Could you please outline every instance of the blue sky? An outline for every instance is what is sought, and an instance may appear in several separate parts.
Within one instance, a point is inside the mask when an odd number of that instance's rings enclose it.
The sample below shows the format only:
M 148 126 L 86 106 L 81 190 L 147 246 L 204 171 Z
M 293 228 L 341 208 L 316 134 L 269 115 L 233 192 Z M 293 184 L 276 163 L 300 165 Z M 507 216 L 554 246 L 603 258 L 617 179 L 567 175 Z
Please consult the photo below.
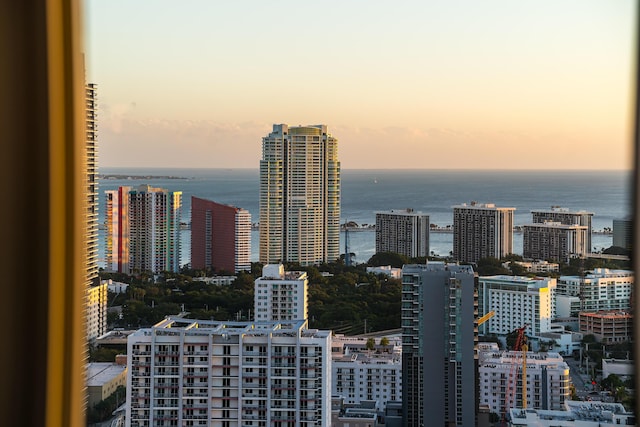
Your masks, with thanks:
M 631 167 L 631 117 L 636 5 L 632 0 L 526 1 L 499 0 L 407 1 L 396 4 L 378 1 L 211 1 L 87 0 L 85 4 L 87 79 L 99 85 L 100 166 L 189 167 L 258 167 L 262 139 L 274 123 L 305 124 L 325 123 L 340 142 L 342 168 L 379 168 L 622 169 Z

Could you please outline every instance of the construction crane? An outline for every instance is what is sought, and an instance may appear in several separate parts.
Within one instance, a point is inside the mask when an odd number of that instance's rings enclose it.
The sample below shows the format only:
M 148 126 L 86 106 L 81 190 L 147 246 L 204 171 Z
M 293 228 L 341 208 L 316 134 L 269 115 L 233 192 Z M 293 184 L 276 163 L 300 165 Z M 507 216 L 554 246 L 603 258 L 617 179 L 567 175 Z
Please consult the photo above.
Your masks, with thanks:
M 522 327 L 516 329 L 517 335 L 513 351 L 515 352 L 522 351 L 522 357 L 521 375 L 522 381 L 521 392 L 522 398 L 522 409 L 527 409 L 527 387 L 526 372 L 527 368 L 526 364 L 528 347 L 525 331 L 528 325 L 526 322 Z M 517 373 L 517 363 L 513 363 L 511 366 L 508 380 L 503 409 L 502 424 L 506 426 L 506 415 L 512 404 L 512 400 L 515 400 L 516 393 Z M 513 406 L 515 406 L 515 402 L 513 402 Z
M 495 312 L 496 311 L 492 310 L 478 319 L 477 325 L 480 326 L 495 315 Z

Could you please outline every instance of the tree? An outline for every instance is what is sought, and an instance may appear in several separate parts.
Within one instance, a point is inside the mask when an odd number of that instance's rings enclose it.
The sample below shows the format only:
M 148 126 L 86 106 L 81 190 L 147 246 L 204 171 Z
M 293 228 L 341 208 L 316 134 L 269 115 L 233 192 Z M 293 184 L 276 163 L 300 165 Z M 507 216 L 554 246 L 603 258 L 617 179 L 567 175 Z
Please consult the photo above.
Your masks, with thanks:
M 503 267 L 502 263 L 499 259 L 492 257 L 489 257 L 478 260 L 477 265 L 477 271 L 480 276 L 504 275 L 508 275 L 512 272 L 508 269 Z
M 375 342 L 374 338 L 368 338 L 366 344 L 366 346 L 367 350 L 371 351 L 372 350 L 375 348 Z
M 385 347 L 389 345 L 389 339 L 386 337 L 382 337 L 380 341 L 380 345 Z
M 367 264 L 370 266 L 381 266 L 390 265 L 395 268 L 401 268 L 405 264 L 409 263 L 409 258 L 403 255 L 397 253 L 391 252 L 382 252 L 374 254 L 368 261 Z

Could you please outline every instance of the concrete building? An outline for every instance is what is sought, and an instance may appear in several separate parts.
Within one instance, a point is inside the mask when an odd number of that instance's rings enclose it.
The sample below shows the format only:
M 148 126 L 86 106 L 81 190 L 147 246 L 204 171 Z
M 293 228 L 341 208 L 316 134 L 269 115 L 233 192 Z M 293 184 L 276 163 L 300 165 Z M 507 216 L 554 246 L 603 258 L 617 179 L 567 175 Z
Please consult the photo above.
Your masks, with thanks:
M 478 311 L 479 317 L 495 310 L 495 315 L 478 328 L 482 334 L 495 334 L 504 336 L 528 323 L 527 336 L 538 337 L 542 333 L 551 331 L 551 321 L 555 313 L 554 298 L 557 279 L 545 277 L 536 277 L 536 278 L 516 276 L 497 275 L 480 277 L 478 281 Z
M 205 321 L 181 318 L 168 318 L 148 329 L 142 329 L 129 336 L 128 344 L 127 403 L 126 426 L 190 426 L 233 427 L 248 426 L 263 427 L 272 426 L 291 427 L 330 426 L 331 404 L 330 331 L 308 330 L 305 321 L 285 322 L 262 322 L 258 323 Z
M 592 251 L 592 241 L 591 237 L 592 231 L 592 218 L 594 214 L 592 212 L 582 211 L 574 211 L 558 206 L 553 206 L 549 209 L 545 210 L 533 210 L 531 211 L 533 223 L 556 222 L 566 225 L 577 225 L 586 227 L 585 246 L 587 254 Z
M 87 365 L 87 394 L 88 396 L 87 407 L 91 408 L 114 393 L 119 386 L 126 387 L 127 369 L 126 362 L 123 364 L 104 362 L 94 362 Z M 123 392 L 122 398 L 125 397 Z
M 401 400 L 402 392 L 402 366 L 401 337 L 396 337 L 387 338 L 390 343 L 386 346 L 380 345 L 381 338 L 375 339 L 376 343 L 373 350 L 368 350 L 366 346 L 367 338 L 361 337 L 347 337 L 340 335 L 332 336 L 332 395 L 341 397 L 344 403 L 350 405 L 359 405 L 365 402 L 374 402 L 381 412 L 385 410 L 387 402 Z
M 429 256 L 429 233 L 430 227 L 429 216 L 421 212 L 417 212 L 412 209 L 406 209 L 402 210 L 394 210 L 382 212 L 376 212 L 376 253 L 387 252 L 397 253 L 412 258 Z
M 558 279 L 557 292 L 558 296 L 574 297 L 568 303 L 574 302 L 573 308 L 577 297 L 581 311 L 618 310 L 624 311 L 631 309 L 631 301 L 634 284 L 634 272 L 629 270 L 613 270 L 602 268 L 597 268 L 583 276 L 562 276 Z M 558 311 L 558 316 L 562 317 L 577 316 L 577 313 L 567 313 Z
M 510 426 L 535 427 L 572 427 L 576 426 L 585 427 L 615 427 L 623 425 L 628 426 L 636 426 L 636 417 L 634 413 L 626 411 L 623 405 L 619 403 L 613 403 L 581 401 L 567 401 L 563 410 L 523 409 L 510 409 Z
M 86 158 L 85 156 L 86 168 L 86 190 L 85 195 L 87 199 L 86 211 L 86 238 L 84 241 L 86 245 L 86 270 L 85 270 L 87 286 L 99 284 L 98 273 L 98 208 L 99 204 L 98 195 L 98 181 L 97 176 L 98 172 L 97 153 L 98 148 L 97 109 L 97 85 L 90 83 L 85 85 L 85 122 L 86 128 L 85 135 Z
M 629 218 L 625 219 L 613 219 L 613 246 L 615 246 L 630 250 L 632 249 L 633 234 L 633 220 Z
M 529 273 L 542 273 L 559 272 L 559 263 L 551 263 L 547 261 L 538 261 L 529 262 L 521 261 L 510 261 L 503 263 L 503 267 L 510 268 L 511 263 L 518 265 L 522 267 Z
M 128 274 L 147 272 L 159 273 L 163 271 L 179 272 L 180 266 L 180 223 L 182 200 L 182 192 L 171 192 L 165 189 L 155 188 L 148 185 L 141 185 L 135 189 L 128 187 L 121 187 L 117 190 L 106 192 L 106 243 L 107 269 Z
M 468 265 L 447 264 L 443 262 L 429 262 L 425 265 L 407 265 L 403 266 L 401 320 L 403 347 L 402 351 L 403 379 L 402 399 L 405 426 L 440 425 L 470 426 L 476 424 L 477 402 L 477 390 L 475 386 L 477 329 L 477 295 L 474 270 Z
M 326 125 L 291 127 L 285 124 L 275 124 L 271 133 L 262 139 L 262 159 L 260 163 L 260 263 L 267 264 L 286 262 L 296 262 L 304 266 L 336 261 L 340 254 L 340 163 L 338 159 L 337 140 L 329 134 Z
M 590 252 L 588 244 L 588 230 L 586 226 L 576 225 L 566 225 L 559 222 L 547 222 L 542 223 L 526 224 L 522 225 L 523 233 L 523 257 L 527 259 L 538 260 L 543 260 L 555 262 L 567 262 L 572 258 L 583 257 Z
M 105 281 L 100 284 L 93 286 L 86 287 L 86 319 L 87 327 L 86 332 L 88 341 L 92 341 L 106 333 L 107 329 L 108 290 L 108 283 Z
M 522 379 L 523 353 L 519 351 L 491 351 L 479 355 L 480 362 L 478 369 L 478 373 L 480 392 L 480 404 L 488 405 L 493 413 L 500 415 L 506 410 L 516 407 L 522 408 L 523 394 Z M 569 367 L 558 353 L 544 353 L 526 352 L 526 385 L 527 407 L 543 409 L 561 410 L 570 396 L 570 383 Z
M 633 335 L 633 314 L 625 311 L 599 311 L 597 312 L 579 312 L 579 318 L 580 332 L 585 335 L 591 334 L 595 336 L 598 342 L 609 344 L 632 341 Z
M 493 204 L 483 204 L 472 202 L 468 204 L 464 204 L 453 207 L 453 226 L 454 230 L 453 245 L 453 258 L 460 262 L 476 262 L 482 258 L 493 257 L 499 259 L 513 252 L 513 236 L 514 214 L 515 208 L 509 207 L 497 207 Z
M 192 196 L 191 201 L 191 268 L 198 270 L 226 271 L 233 273 L 251 270 L 251 216 L 248 210 L 222 204 Z
M 307 289 L 308 283 L 307 272 L 301 271 L 285 272 L 283 264 L 268 264 L 263 267 L 262 276 L 254 281 L 254 317 L 255 321 L 307 320 Z

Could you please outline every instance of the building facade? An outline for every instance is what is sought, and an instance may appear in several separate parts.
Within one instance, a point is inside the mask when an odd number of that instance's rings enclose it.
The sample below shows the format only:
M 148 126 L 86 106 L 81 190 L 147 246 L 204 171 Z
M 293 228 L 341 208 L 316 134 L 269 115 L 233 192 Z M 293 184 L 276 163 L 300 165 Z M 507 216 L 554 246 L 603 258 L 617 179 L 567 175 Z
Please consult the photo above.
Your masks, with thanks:
M 543 260 L 555 262 L 568 262 L 570 258 L 583 257 L 589 252 L 588 231 L 587 226 L 575 225 L 566 225 L 559 222 L 547 222 L 542 223 L 526 224 L 522 226 L 523 232 L 523 257 L 528 259 L 539 260 Z
M 376 253 L 387 252 L 391 252 L 400 254 L 410 258 L 425 257 L 429 255 L 429 235 L 430 227 L 429 216 L 422 213 L 413 211 L 413 209 L 406 209 L 402 210 L 394 210 L 376 213 Z
M 375 339 L 374 349 L 367 349 L 366 343 L 368 339 L 361 337 L 347 337 L 335 334 L 332 338 L 332 396 L 341 397 L 346 405 L 357 405 L 367 402 L 375 402 L 377 408 L 384 412 L 388 401 L 400 401 L 402 394 L 402 373 L 401 338 L 386 338 L 389 342 L 386 346 L 381 344 L 382 339 Z
M 453 226 L 454 230 L 453 245 L 453 258 L 460 262 L 476 262 L 483 258 L 491 257 L 499 259 L 513 252 L 513 237 L 514 215 L 515 208 L 509 207 L 497 207 L 493 204 L 481 204 L 473 202 L 469 204 L 464 204 L 453 207 Z
M 87 340 L 91 342 L 100 336 L 107 332 L 107 320 L 108 298 L 108 281 L 103 281 L 102 283 L 95 285 L 88 286 L 86 289 L 86 310 L 85 314 L 87 323 Z
M 480 317 L 492 311 L 496 314 L 479 327 L 481 333 L 504 336 L 528 323 L 527 336 L 538 337 L 542 333 L 551 331 L 551 321 L 555 316 L 555 309 L 554 305 L 556 282 L 555 278 L 542 277 L 535 278 L 516 276 L 496 275 L 498 276 L 486 276 L 478 278 L 478 312 Z
M 331 404 L 330 331 L 308 330 L 304 321 L 285 323 L 272 322 L 260 323 L 203 321 L 180 318 L 168 318 L 149 329 L 141 329 L 128 337 L 127 400 L 126 426 L 159 426 L 264 427 L 279 426 L 283 427 L 330 426 Z
M 598 342 L 609 344 L 632 341 L 633 335 L 633 314 L 626 311 L 600 311 L 596 312 L 583 312 L 579 313 L 579 324 L 580 332 L 586 335 L 590 334 L 594 335 Z
M 254 321 L 268 321 L 301 320 L 307 319 L 307 289 L 308 283 L 307 272 L 301 271 L 285 272 L 283 264 L 268 264 L 263 267 L 262 276 L 254 281 Z
M 470 426 L 476 424 L 477 402 L 477 391 L 475 379 L 476 361 L 475 346 L 477 342 L 477 293 L 473 268 L 468 265 L 447 264 L 442 262 L 430 262 L 425 265 L 404 265 L 402 276 L 402 306 L 401 310 L 403 377 L 402 397 L 405 426 L 436 425 Z
M 634 272 L 629 270 L 612 270 L 604 268 L 597 268 L 583 276 L 562 276 L 558 279 L 557 290 L 557 295 L 571 298 L 575 305 L 575 297 L 579 300 L 580 312 L 592 312 L 602 310 L 612 310 L 625 311 L 631 309 L 631 301 L 634 284 Z M 578 315 L 574 312 L 570 313 L 558 312 L 558 316 Z
M 147 272 L 158 273 L 164 271 L 178 272 L 180 268 L 181 243 L 180 238 L 180 225 L 182 201 L 182 193 L 178 191 L 172 192 L 165 189 L 152 187 L 148 185 L 141 185 L 135 189 L 121 186 L 118 190 L 106 192 L 107 201 L 106 206 L 106 247 L 107 265 L 110 270 L 128 274 Z
M 592 231 L 592 218 L 594 214 L 592 212 L 582 211 L 574 211 L 558 206 L 553 206 L 549 209 L 535 210 L 531 211 L 533 223 L 556 222 L 566 225 L 576 225 L 586 227 L 585 245 L 586 253 L 590 253 L 592 249 L 592 241 L 591 237 Z
M 522 381 L 523 369 L 523 353 L 519 351 L 501 351 L 481 354 L 478 372 L 480 387 L 480 404 L 487 404 L 493 413 L 500 415 L 512 408 L 522 408 L 524 390 Z M 570 381 L 569 367 L 558 353 L 547 352 L 543 353 L 526 352 L 526 393 L 528 407 L 542 409 L 561 410 L 570 398 Z
M 291 127 L 285 124 L 275 124 L 270 134 L 262 139 L 262 159 L 260 163 L 260 263 L 273 264 L 283 262 L 296 262 L 304 266 L 336 261 L 340 254 L 340 163 L 338 159 L 337 140 L 329 134 L 326 125 Z
M 191 268 L 198 270 L 204 270 L 225 271 L 235 273 L 242 271 L 251 271 L 251 215 L 247 210 L 191 196 Z
M 85 135 L 86 159 L 86 195 L 87 199 L 86 212 L 86 237 L 85 241 L 86 245 L 86 280 L 87 286 L 95 285 L 99 284 L 98 273 L 98 208 L 99 204 L 98 195 L 98 181 L 97 176 L 98 172 L 97 155 L 98 144 L 97 139 L 98 132 L 97 125 L 97 85 L 89 83 L 85 85 L 85 120 L 86 130 Z
M 613 219 L 613 246 L 620 247 L 631 251 L 633 239 L 633 219 Z

